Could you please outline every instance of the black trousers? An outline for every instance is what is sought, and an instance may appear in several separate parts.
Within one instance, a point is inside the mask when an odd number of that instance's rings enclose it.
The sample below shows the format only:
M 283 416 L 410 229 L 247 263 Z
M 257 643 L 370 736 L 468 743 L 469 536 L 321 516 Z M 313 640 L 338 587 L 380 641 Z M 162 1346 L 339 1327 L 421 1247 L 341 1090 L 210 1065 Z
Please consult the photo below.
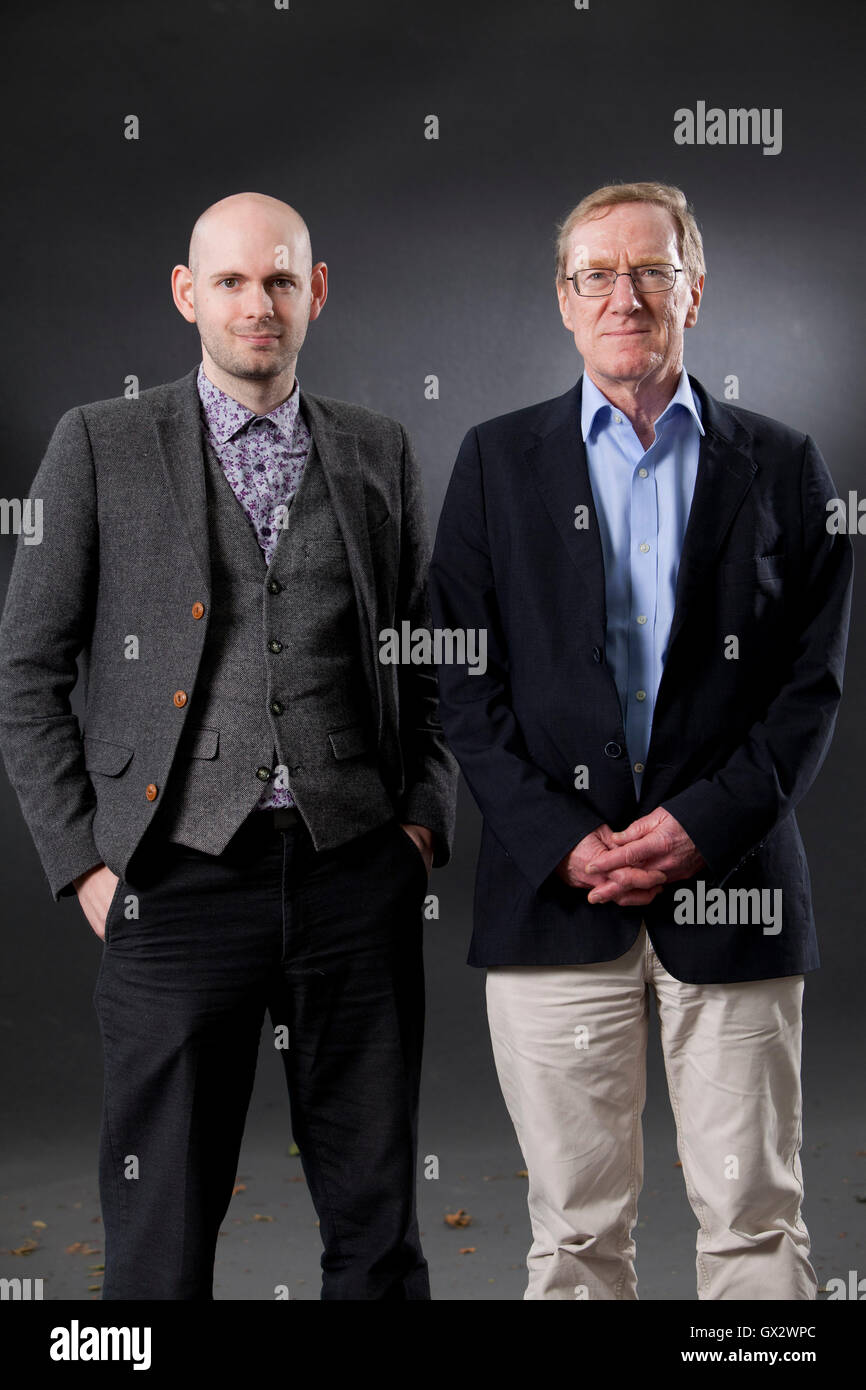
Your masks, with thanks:
M 396 819 L 331 851 L 316 852 L 303 822 L 279 829 L 273 813 L 255 811 L 217 857 L 163 841 L 135 854 L 111 902 L 94 998 L 104 1047 L 105 1085 L 99 1173 L 105 1240 L 103 1299 L 210 1300 L 217 1235 L 230 1201 L 266 1008 L 282 1047 L 293 1133 L 321 1227 L 323 1299 L 430 1299 L 427 1266 L 420 1247 L 415 1204 L 418 1096 L 424 1020 L 422 936 L 426 872 L 421 854 Z

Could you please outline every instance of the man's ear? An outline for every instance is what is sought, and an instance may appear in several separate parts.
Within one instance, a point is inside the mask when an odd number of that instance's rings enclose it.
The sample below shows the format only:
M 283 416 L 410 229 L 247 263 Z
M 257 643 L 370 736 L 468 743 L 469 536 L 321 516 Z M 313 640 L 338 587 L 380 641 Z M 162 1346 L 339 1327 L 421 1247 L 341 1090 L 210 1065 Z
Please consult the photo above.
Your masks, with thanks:
M 574 332 L 574 326 L 571 317 L 571 302 L 569 294 L 569 281 L 556 280 L 556 292 L 561 315 L 564 326 L 570 331 Z
M 327 269 L 326 263 L 320 261 L 311 270 L 311 305 L 309 317 L 311 321 L 319 316 L 326 301 L 328 292 Z
M 705 275 L 702 274 L 695 283 L 690 287 L 691 301 L 684 323 L 684 327 L 688 327 L 692 326 L 697 322 L 700 304 L 702 296 L 705 279 Z
M 171 281 L 172 296 L 175 306 L 188 323 L 192 323 L 196 321 L 195 317 L 192 273 L 188 266 L 178 265 L 172 270 Z

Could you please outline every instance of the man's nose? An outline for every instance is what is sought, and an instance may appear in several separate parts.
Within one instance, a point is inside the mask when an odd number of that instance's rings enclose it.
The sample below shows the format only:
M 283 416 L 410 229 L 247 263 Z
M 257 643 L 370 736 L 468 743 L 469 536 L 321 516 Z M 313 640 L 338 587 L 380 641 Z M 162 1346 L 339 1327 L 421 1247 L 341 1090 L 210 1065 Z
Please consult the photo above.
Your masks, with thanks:
M 611 307 L 621 311 L 627 311 L 640 306 L 642 302 L 636 290 L 629 274 L 620 273 L 615 282 L 611 297 Z
M 273 314 L 273 303 L 263 284 L 255 286 L 250 286 L 245 297 L 244 307 L 247 315 L 257 318 L 262 318 Z

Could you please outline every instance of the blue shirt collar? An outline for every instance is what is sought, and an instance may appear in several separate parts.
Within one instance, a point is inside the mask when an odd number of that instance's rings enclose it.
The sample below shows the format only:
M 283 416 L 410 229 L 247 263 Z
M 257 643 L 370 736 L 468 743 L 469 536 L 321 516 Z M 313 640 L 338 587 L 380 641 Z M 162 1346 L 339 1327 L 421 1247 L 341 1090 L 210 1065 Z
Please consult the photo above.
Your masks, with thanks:
M 603 410 L 608 413 L 601 425 L 609 422 L 610 414 L 616 409 L 585 371 L 582 378 L 581 430 L 584 443 L 592 431 L 598 414 Z M 692 415 L 701 435 L 705 433 L 701 418 L 700 403 L 692 389 L 685 368 L 681 372 L 675 393 L 665 409 L 653 424 L 657 425 L 678 407 L 682 407 Z

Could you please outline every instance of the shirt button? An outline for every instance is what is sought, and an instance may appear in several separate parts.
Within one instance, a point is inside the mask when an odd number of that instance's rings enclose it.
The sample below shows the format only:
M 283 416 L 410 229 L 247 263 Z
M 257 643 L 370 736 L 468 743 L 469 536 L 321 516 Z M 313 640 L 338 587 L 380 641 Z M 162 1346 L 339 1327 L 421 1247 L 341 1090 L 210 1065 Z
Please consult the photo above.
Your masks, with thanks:
M 634 771 L 637 773 L 642 773 L 645 769 L 645 765 L 639 761 L 634 764 Z
M 641 689 L 641 690 L 636 691 L 636 698 L 638 701 L 642 701 L 646 699 L 646 691 Z
M 648 469 L 641 467 L 638 471 L 640 477 L 645 479 L 648 475 Z
M 271 578 L 267 583 L 267 589 L 272 594 L 276 594 L 282 591 L 283 586 L 278 580 Z
M 639 548 L 640 552 L 644 553 L 649 552 L 650 548 L 649 544 L 645 543 L 640 543 Z
M 188 698 L 186 692 L 182 690 L 177 690 L 173 696 L 173 702 L 178 708 L 182 708 L 186 705 Z
M 204 606 L 201 602 L 197 601 L 192 606 L 191 612 L 194 619 L 198 620 L 203 616 L 205 611 Z
M 258 779 L 264 782 L 269 781 L 271 777 L 271 771 L 267 767 L 261 766 L 256 769 L 256 775 Z
M 613 758 L 617 758 L 621 756 L 622 752 L 621 746 L 617 742 L 611 741 L 604 746 L 604 752 L 606 756 Z
M 621 415 L 614 413 L 613 418 L 614 422 L 618 424 L 622 423 L 622 419 Z
M 646 615 L 638 615 L 636 620 L 639 625 L 645 625 L 647 621 Z
M 152 783 L 146 786 L 145 793 L 146 799 L 152 802 L 157 798 L 158 792 L 158 787 Z
M 275 654 L 279 654 L 283 649 L 283 645 L 278 639 L 270 639 L 267 645 L 269 651 Z
M 284 706 L 280 701 L 276 700 L 270 704 L 270 711 L 276 716 L 282 715 L 284 711 Z
M 592 650 L 592 655 L 595 662 L 597 663 L 601 662 L 602 654 L 600 649 L 598 646 L 594 646 Z

